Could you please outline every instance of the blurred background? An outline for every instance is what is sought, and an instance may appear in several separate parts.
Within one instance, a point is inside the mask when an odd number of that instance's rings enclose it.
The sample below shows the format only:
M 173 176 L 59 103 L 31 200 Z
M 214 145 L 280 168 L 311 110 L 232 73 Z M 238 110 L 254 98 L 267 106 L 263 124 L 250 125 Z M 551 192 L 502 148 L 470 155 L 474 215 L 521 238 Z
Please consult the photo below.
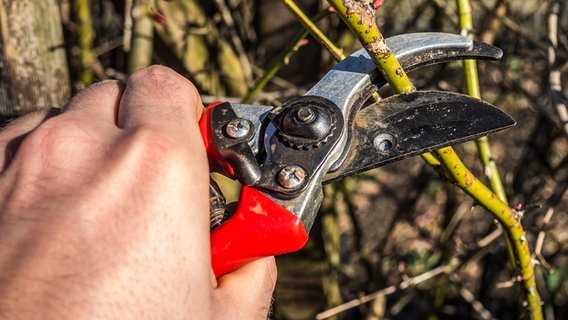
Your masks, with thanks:
M 307 247 L 296 253 L 279 257 L 279 279 L 274 298 L 273 319 L 309 319 L 329 317 L 333 319 L 525 319 L 523 296 L 510 264 L 501 232 L 490 214 L 418 158 L 410 158 L 325 187 L 326 197 Z M 216 101 L 249 101 L 276 106 L 305 92 L 336 63 L 332 55 L 310 36 L 301 36 L 302 26 L 280 1 L 200 0 L 21 0 L 0 2 L 0 115 L 5 119 L 39 108 L 62 107 L 70 96 L 90 83 L 105 79 L 125 79 L 131 71 L 148 64 L 165 64 L 192 80 L 198 87 L 206 104 Z M 473 0 L 472 4 L 474 21 L 473 37 L 501 48 L 505 55 L 499 62 L 479 62 L 482 97 L 516 118 L 517 126 L 489 137 L 510 206 L 522 213 L 526 236 L 533 254 L 538 284 L 547 320 L 568 318 L 568 201 L 568 115 L 565 102 L 568 95 L 568 9 L 563 0 Z M 456 2 L 444 0 L 386 0 L 375 16 L 384 37 L 410 32 L 431 31 L 460 33 Z M 346 55 L 362 47 L 342 21 L 329 10 L 326 1 L 304 0 L 297 4 Z M 409 74 L 418 88 L 465 92 L 461 62 L 451 62 Z M 480 179 L 484 179 L 483 165 L 479 162 L 473 141 L 456 147 L 463 161 Z M 224 182 L 228 199 L 236 199 L 234 187 Z M 325 311 L 349 303 L 339 314 Z M 266 74 L 266 86 L 257 86 Z M 364 296 L 365 304 L 356 301 Z

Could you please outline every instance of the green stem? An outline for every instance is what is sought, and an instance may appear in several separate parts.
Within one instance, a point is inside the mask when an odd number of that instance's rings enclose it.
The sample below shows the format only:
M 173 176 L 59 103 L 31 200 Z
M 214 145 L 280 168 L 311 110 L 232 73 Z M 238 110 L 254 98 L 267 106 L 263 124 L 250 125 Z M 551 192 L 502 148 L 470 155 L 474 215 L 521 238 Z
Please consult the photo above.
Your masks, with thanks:
M 496 164 L 494 160 L 488 138 L 483 137 L 476 140 L 476 143 L 480 158 L 485 170 L 485 174 L 489 181 L 491 188 L 503 202 L 508 203 L 504 187 Z M 466 82 L 467 92 L 470 96 L 481 99 L 481 92 L 480 88 L 477 64 L 477 60 L 463 60 L 463 68 Z M 459 14 L 459 25 L 461 30 L 461 34 L 472 38 L 470 33 L 473 29 L 472 8 L 469 0 L 456 0 Z
M 518 214 L 505 203 L 499 199 L 493 192 L 477 179 L 465 166 L 450 146 L 436 151 L 436 154 L 457 185 L 462 189 L 493 215 L 503 227 L 505 232 L 510 240 L 516 259 L 516 266 L 519 271 L 519 280 L 525 290 L 526 302 L 531 314 L 532 318 L 538 320 L 543 319 L 540 297 L 536 285 L 530 249 Z
M 334 44 L 314 23 L 311 19 L 307 17 L 299 7 L 291 0 L 282 0 L 283 3 L 311 35 L 331 53 L 337 61 L 342 61 L 345 57 L 342 49 L 337 48 Z
M 248 93 L 242 98 L 242 103 L 251 103 L 253 99 L 268 83 L 297 50 L 301 47 L 301 43 L 304 38 L 308 35 L 308 31 L 305 28 L 296 35 L 293 41 L 291 41 L 287 48 L 283 50 L 281 55 L 277 58 L 275 63 L 268 70 L 263 76 L 256 81 L 254 85 Z M 330 13 L 328 9 L 319 13 L 310 20 L 316 22 L 317 22 Z
M 92 22 L 90 13 L 89 0 L 76 0 L 74 3 L 74 9 L 77 19 L 77 29 L 78 45 L 80 49 L 80 55 L 81 71 L 79 77 L 81 83 L 85 86 L 93 82 L 94 78 L 93 65 L 93 51 L 92 53 L 93 35 Z
M 337 13 L 359 39 L 364 47 L 378 67 L 380 71 L 390 85 L 396 93 L 410 93 L 416 89 L 413 84 L 389 47 L 379 30 L 374 18 L 374 10 L 370 1 L 349 1 L 350 7 L 345 6 L 346 0 L 328 0 L 329 4 L 335 9 Z
M 433 156 L 431 152 L 426 152 L 428 153 L 423 153 L 421 156 L 426 163 L 433 167 L 437 167 L 441 165 L 438 159 L 437 159 Z
M 490 211 L 503 227 L 511 243 L 516 259 L 516 266 L 520 274 L 519 278 L 526 292 L 526 302 L 533 319 L 542 320 L 541 300 L 536 285 L 529 247 L 518 214 L 482 183 L 464 166 L 462 161 L 450 146 L 434 151 L 448 175 L 452 177 L 455 183 L 485 208 Z M 402 68 L 379 31 L 374 19 L 374 11 L 370 1 L 363 1 L 327 0 L 359 39 L 391 86 L 395 93 L 407 93 L 416 89 Z M 423 157 L 427 160 L 431 157 Z
M 495 193 L 503 203 L 508 203 L 506 193 L 496 163 L 495 163 L 488 137 L 487 136 L 476 139 L 476 144 L 478 151 L 479 157 L 484 167 L 484 172 L 494 193 Z M 477 60 L 464 60 L 463 67 L 466 83 L 467 93 L 471 96 L 481 99 L 481 94 L 477 64 Z M 459 19 L 460 33 L 465 36 L 472 38 L 471 31 L 473 28 L 472 10 L 470 0 L 456 0 L 459 14 Z M 504 232 L 504 237 L 508 256 L 513 270 L 517 270 L 516 263 L 516 258 L 512 241 Z

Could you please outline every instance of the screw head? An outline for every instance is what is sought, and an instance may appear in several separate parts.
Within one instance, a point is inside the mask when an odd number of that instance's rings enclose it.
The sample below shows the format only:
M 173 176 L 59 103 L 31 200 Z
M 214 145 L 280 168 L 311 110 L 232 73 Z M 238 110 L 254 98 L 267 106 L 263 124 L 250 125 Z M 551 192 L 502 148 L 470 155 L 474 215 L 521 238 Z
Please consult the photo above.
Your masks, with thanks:
M 226 126 L 225 130 L 227 135 L 231 138 L 237 139 L 238 138 L 242 138 L 246 136 L 248 134 L 252 127 L 252 123 L 246 119 L 242 119 L 238 118 L 240 119 L 235 119 L 230 121 Z
M 280 186 L 286 189 L 293 189 L 299 187 L 304 181 L 306 177 L 306 171 L 301 167 L 297 165 L 289 165 L 280 170 L 277 176 L 277 181 Z
M 313 109 L 309 106 L 304 106 L 299 108 L 296 112 L 295 116 L 298 121 L 302 123 L 311 123 L 316 119 L 316 115 Z

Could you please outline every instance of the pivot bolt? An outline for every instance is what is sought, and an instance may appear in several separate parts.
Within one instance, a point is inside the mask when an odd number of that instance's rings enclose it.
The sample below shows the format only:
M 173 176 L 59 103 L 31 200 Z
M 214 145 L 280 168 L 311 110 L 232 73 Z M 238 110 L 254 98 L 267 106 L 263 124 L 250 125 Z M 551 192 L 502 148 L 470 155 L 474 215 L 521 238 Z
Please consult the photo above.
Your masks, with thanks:
M 304 181 L 306 177 L 306 171 L 301 167 L 297 165 L 290 165 L 285 167 L 278 173 L 277 177 L 277 181 L 280 186 L 286 189 L 293 189 L 299 187 Z
M 303 106 L 305 107 L 300 107 L 296 112 L 296 118 L 299 122 L 304 123 L 311 123 L 316 119 L 316 115 L 313 109 L 314 108 L 312 108 L 308 106 Z
M 227 135 L 231 138 L 236 139 L 245 137 L 248 134 L 252 127 L 252 123 L 249 121 L 245 119 L 238 118 L 238 119 L 231 120 L 226 126 L 225 130 Z
M 373 144 L 376 149 L 380 152 L 388 152 L 392 150 L 395 147 L 396 143 L 396 139 L 391 135 L 387 133 L 379 133 L 373 140 Z

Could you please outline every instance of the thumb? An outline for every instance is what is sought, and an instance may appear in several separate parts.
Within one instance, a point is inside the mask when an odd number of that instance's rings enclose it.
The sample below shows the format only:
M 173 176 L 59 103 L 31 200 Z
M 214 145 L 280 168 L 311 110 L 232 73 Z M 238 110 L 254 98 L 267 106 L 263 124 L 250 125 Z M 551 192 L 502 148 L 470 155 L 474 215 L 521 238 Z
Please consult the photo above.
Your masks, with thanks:
M 213 302 L 212 313 L 215 319 L 267 319 L 271 307 L 272 299 L 272 294 L 275 288 L 277 276 L 277 271 L 274 257 L 267 257 L 250 263 L 229 274 L 218 279 L 218 285 L 213 294 Z

